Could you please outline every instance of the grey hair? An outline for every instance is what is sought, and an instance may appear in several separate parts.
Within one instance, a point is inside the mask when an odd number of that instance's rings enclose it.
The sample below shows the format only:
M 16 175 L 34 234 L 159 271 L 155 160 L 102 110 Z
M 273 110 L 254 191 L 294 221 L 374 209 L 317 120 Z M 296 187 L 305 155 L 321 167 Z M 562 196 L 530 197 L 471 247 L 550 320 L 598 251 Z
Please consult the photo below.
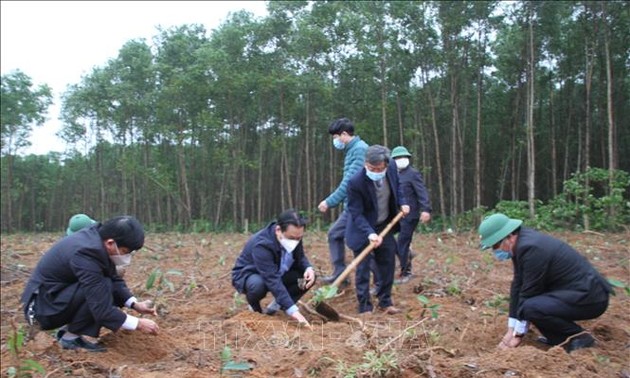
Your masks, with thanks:
M 373 145 L 368 147 L 365 158 L 366 163 L 373 165 L 376 165 L 384 162 L 388 164 L 390 156 L 390 151 L 387 147 L 380 145 Z

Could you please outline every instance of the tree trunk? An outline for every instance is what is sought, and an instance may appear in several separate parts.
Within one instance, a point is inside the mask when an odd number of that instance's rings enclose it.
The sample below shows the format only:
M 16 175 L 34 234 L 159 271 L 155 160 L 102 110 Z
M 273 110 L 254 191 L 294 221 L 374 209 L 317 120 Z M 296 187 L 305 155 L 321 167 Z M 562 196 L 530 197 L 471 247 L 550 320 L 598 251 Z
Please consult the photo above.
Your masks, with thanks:
M 551 179 L 552 193 L 551 197 L 555 197 L 558 193 L 557 180 L 557 150 L 556 133 L 556 129 L 554 107 L 554 88 L 552 75 L 550 72 L 550 77 L 549 84 L 550 82 L 549 98 L 550 103 L 549 107 L 550 121 L 550 149 L 551 171 Z
M 535 168 L 536 158 L 535 160 L 534 117 L 535 87 L 535 68 L 536 66 L 534 53 L 533 10 L 530 6 L 529 25 L 529 53 L 528 98 L 527 135 L 527 180 L 528 196 L 529 214 L 531 219 L 535 218 Z
M 435 147 L 436 167 L 438 180 L 440 211 L 443 220 L 446 221 L 445 199 L 443 179 L 442 170 L 441 158 L 440 153 L 440 148 L 437 125 L 436 106 L 431 91 L 430 86 L 427 85 L 428 90 L 428 94 L 431 111 L 432 123 L 433 134 Z

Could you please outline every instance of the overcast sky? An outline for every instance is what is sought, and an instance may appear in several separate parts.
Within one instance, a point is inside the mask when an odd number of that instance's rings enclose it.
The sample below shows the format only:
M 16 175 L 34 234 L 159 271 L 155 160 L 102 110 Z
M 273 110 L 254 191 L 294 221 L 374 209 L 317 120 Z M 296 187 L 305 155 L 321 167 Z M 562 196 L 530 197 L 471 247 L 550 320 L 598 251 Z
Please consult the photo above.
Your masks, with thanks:
M 47 84 L 53 89 L 54 105 L 49 108 L 48 120 L 43 126 L 34 128 L 31 140 L 33 144 L 25 153 L 45 154 L 50 151 L 64 152 L 64 144 L 54 135 L 59 129 L 60 97 L 68 85 L 79 83 L 82 76 L 90 73 L 93 67 L 106 65 L 108 60 L 117 56 L 120 48 L 131 39 L 145 38 L 148 44 L 157 33 L 157 26 L 168 28 L 185 24 L 203 24 L 209 32 L 225 21 L 229 13 L 244 9 L 260 17 L 266 14 L 265 1 L 11 1 L 1 0 L 0 5 L 0 46 L 1 72 L 3 76 L 18 68 L 32 79 L 36 85 Z

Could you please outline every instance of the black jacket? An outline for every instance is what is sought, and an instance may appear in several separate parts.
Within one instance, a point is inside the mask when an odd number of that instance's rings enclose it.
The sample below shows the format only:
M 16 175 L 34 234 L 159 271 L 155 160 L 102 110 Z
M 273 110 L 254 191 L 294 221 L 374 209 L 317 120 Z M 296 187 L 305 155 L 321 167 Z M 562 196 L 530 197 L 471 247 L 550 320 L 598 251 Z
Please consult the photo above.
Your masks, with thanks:
M 374 187 L 374 182 L 367 176 L 365 167 L 353 176 L 348 184 L 348 205 L 347 210 L 349 214 L 348 221 L 345 231 L 345 237 L 348 247 L 354 251 L 357 251 L 365 247 L 369 242 L 368 236 L 372 233 L 376 233 L 378 210 L 376 191 Z M 385 222 L 388 223 L 400 212 L 400 206 L 408 204 L 400 191 L 397 168 L 391 160 L 388 166 L 386 175 L 391 194 L 389 201 L 389 216 Z M 392 234 L 400 230 L 399 222 L 390 231 Z
M 422 173 L 410 166 L 398 171 L 400 191 L 410 207 L 410 213 L 404 218 L 413 219 L 419 219 L 421 212 L 427 212 L 431 214 L 432 210 L 428 194 L 424 183 Z
M 522 227 L 518 235 L 516 249 L 513 257 L 514 275 L 511 287 L 510 297 L 510 317 L 522 319 L 520 312 L 522 303 L 526 299 L 543 294 L 551 295 L 565 302 L 580 305 L 594 304 L 605 301 L 612 290 L 611 286 L 603 276 L 591 265 L 589 261 L 570 246 L 561 240 L 526 227 Z
M 232 284 L 239 293 L 243 293 L 245 288 L 245 281 L 248 276 L 255 273 L 259 274 L 263 279 L 265 284 L 274 297 L 277 302 L 283 309 L 287 309 L 295 304 L 284 286 L 280 272 L 281 259 L 283 249 L 276 236 L 276 223 L 272 222 L 252 236 L 245 245 L 232 270 Z M 292 253 L 294 260 L 290 270 L 297 270 L 303 272 L 311 266 L 303 250 L 303 244 L 301 241 Z
M 98 232 L 99 223 L 61 239 L 56 243 L 41 258 L 27 283 L 21 298 L 21 302 L 26 305 L 30 300 L 33 294 L 38 290 L 37 309 L 37 316 L 50 316 L 64 312 L 74 297 L 76 291 L 80 286 L 85 294 L 91 314 L 96 323 L 115 331 L 120 328 L 126 319 L 126 314 L 112 304 L 112 283 L 122 295 L 114 299 L 114 304 L 119 307 L 123 306 L 126 300 L 132 296 L 123 279 L 116 274 L 115 266 L 109 257 Z

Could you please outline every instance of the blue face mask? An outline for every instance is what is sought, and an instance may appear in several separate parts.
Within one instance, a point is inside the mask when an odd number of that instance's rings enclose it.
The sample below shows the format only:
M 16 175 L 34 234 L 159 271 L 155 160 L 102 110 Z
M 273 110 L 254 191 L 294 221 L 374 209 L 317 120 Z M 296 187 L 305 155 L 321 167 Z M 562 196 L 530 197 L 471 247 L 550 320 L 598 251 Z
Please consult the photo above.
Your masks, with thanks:
M 379 173 L 373 172 L 369 170 L 366 169 L 366 176 L 369 178 L 373 181 L 379 181 L 385 178 L 386 174 L 386 171 L 381 172 Z
M 494 250 L 494 254 L 496 259 L 500 261 L 505 261 L 511 259 L 512 255 L 513 254 L 509 251 L 507 251 L 500 249 L 496 249 L 498 250 Z
M 345 144 L 339 139 L 341 138 L 334 138 L 333 140 L 333 144 L 335 148 L 339 150 L 343 150 L 345 148 Z

